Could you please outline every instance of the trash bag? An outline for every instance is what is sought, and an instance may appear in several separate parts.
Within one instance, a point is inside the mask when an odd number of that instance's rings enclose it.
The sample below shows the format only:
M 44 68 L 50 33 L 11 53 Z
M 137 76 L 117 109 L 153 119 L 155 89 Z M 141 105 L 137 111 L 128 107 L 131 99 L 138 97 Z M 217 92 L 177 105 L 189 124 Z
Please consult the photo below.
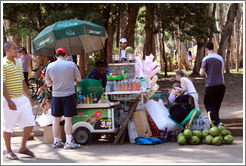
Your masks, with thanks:
M 158 102 L 157 102 L 152 99 L 145 104 L 145 106 L 148 112 L 158 128 L 161 130 L 165 130 L 165 128 L 167 128 L 167 132 L 170 131 L 181 128 L 180 127 L 180 126 L 173 121 L 173 120 L 169 118 L 170 115 L 168 110 L 164 105 L 163 101 L 160 98 Z
M 190 104 L 183 102 L 181 103 L 176 104 L 172 106 L 171 106 L 169 110 L 170 116 L 173 120 L 180 124 L 188 115 L 191 112 L 192 108 Z
M 162 141 L 162 140 L 158 138 L 144 137 L 138 137 L 136 138 L 135 139 L 135 143 L 141 145 L 153 145 L 168 142 L 166 140 Z
M 38 124 L 42 127 L 47 126 L 52 124 L 53 122 L 54 117 L 51 115 L 51 109 L 48 109 L 47 114 L 44 114 L 44 113 L 36 120 Z

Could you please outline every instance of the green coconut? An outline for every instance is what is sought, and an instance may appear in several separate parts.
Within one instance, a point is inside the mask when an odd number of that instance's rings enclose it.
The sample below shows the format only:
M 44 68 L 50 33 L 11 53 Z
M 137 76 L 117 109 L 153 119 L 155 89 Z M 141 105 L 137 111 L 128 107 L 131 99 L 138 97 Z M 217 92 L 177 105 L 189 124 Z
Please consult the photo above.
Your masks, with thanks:
M 234 139 L 235 138 L 231 135 L 226 135 L 224 138 L 224 142 L 227 144 L 232 144 Z
M 222 138 L 223 137 L 227 135 L 231 135 L 231 132 L 228 130 L 223 130 L 221 133 Z
M 185 136 L 183 135 L 185 134 L 181 133 L 179 135 L 178 133 L 177 139 L 181 136 Z
M 184 131 L 184 135 L 186 139 L 190 139 L 192 136 L 192 131 L 189 129 L 185 129 Z
M 126 52 L 127 53 L 134 53 L 134 49 L 132 47 L 128 46 L 128 48 L 127 46 L 125 50 Z
M 199 137 L 197 138 L 202 139 L 203 136 L 201 132 L 197 130 L 194 130 L 193 133 L 193 135 Z
M 204 138 L 209 135 L 210 131 L 211 130 L 207 129 L 202 131 L 203 138 Z
M 215 146 L 218 146 L 222 144 L 221 138 L 220 137 L 222 136 L 216 136 L 215 138 L 214 136 L 213 143 Z
M 210 135 L 214 137 L 219 136 L 220 132 L 220 129 L 219 131 L 218 127 L 215 126 L 211 128 L 210 131 Z
M 209 135 L 205 137 L 205 141 L 208 145 L 212 145 L 213 143 L 213 137 L 210 135 Z
M 199 137 L 195 136 L 192 136 L 190 140 L 190 141 L 192 145 L 196 145 L 200 143 L 200 141 Z
M 221 134 L 222 132 L 223 131 L 227 129 L 223 126 L 219 126 L 218 128 L 220 131 Z
M 180 145 L 185 145 L 186 144 L 186 140 L 185 136 L 181 135 L 182 136 L 179 136 L 177 141 L 179 144 Z

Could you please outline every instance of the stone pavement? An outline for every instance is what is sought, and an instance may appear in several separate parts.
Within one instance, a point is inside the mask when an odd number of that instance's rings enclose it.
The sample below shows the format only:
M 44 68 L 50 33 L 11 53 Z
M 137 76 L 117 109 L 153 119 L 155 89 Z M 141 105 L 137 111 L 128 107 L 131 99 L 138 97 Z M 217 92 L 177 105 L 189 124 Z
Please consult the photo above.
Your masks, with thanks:
M 175 142 L 168 142 L 163 144 L 151 145 L 139 145 L 126 142 L 122 145 L 115 145 L 110 142 L 101 141 L 99 142 L 93 142 L 88 145 L 83 146 L 79 149 L 73 149 L 69 150 L 61 149 L 53 149 L 51 144 L 43 144 L 43 137 L 35 137 L 36 140 L 28 141 L 28 147 L 35 153 L 36 157 L 34 158 L 30 158 L 21 154 L 16 153 L 20 160 L 14 161 L 8 160 L 3 157 L 3 164 L 23 164 L 27 165 L 32 163 L 39 164 L 51 163 L 76 164 L 80 163 L 86 165 L 90 164 L 99 165 L 105 164 L 109 165 L 124 164 L 145 164 L 152 165 L 159 164 L 163 165 L 173 163 L 181 165 L 186 163 L 197 164 L 205 163 L 207 166 L 209 163 L 222 164 L 245 164 L 244 155 L 244 144 L 243 137 L 235 137 L 233 145 L 224 145 L 218 146 L 202 144 L 198 145 L 190 145 L 180 146 Z M 12 137 L 12 148 L 15 153 L 18 149 L 21 141 L 21 137 Z M 6 154 L 4 142 L 2 142 L 3 154 Z

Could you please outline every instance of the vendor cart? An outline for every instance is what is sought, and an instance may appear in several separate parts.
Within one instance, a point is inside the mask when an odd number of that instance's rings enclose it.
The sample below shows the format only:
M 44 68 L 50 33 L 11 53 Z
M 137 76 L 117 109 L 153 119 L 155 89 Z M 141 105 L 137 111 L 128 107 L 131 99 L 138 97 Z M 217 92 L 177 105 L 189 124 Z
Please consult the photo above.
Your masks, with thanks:
M 73 117 L 72 121 L 73 127 L 72 131 L 75 142 L 81 144 L 87 144 L 90 140 L 92 135 L 95 134 L 111 133 L 115 133 L 119 130 L 119 125 L 117 119 L 119 118 L 117 113 L 120 103 L 118 102 L 111 102 L 109 103 L 105 103 L 83 104 L 78 104 L 77 107 L 78 115 Z

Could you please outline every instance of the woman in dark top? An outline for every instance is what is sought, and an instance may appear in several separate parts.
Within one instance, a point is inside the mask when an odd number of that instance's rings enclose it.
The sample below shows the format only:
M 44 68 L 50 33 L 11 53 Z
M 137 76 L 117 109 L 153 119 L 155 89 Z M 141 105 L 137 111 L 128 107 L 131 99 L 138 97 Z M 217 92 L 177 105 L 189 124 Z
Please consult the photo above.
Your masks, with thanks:
M 103 59 L 101 59 L 97 61 L 95 65 L 96 65 L 96 69 L 94 69 L 87 75 L 86 79 L 96 79 L 100 81 L 102 83 L 103 87 L 104 88 L 105 88 L 107 81 L 107 77 L 106 77 L 109 73 L 109 69 L 107 68 L 108 66 L 107 62 Z

